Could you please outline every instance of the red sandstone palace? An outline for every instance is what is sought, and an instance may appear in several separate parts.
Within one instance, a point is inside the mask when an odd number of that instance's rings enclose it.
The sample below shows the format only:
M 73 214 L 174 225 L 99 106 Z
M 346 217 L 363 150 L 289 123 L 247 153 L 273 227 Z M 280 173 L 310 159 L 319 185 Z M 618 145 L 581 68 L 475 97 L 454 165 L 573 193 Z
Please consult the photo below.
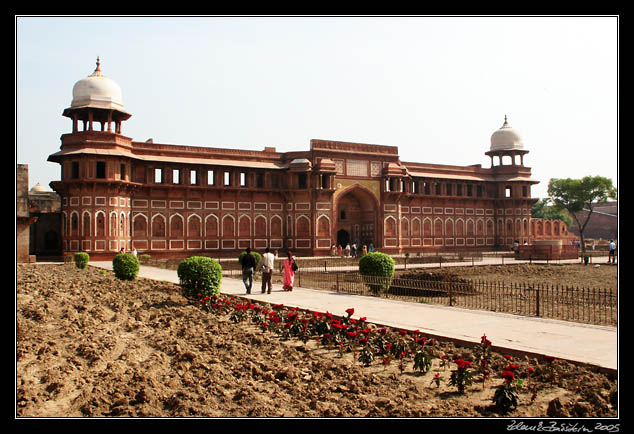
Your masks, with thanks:
M 371 244 L 388 253 L 415 252 L 432 249 L 491 249 L 509 247 L 515 241 L 531 243 L 537 238 L 560 238 L 569 236 L 564 223 L 531 219 L 531 186 L 537 183 L 524 163 L 526 153 L 520 136 L 505 120 L 501 128 L 492 134 L 489 152 L 492 167 L 442 165 L 400 161 L 397 147 L 313 139 L 309 151 L 278 152 L 272 146 L 260 151 L 170 145 L 135 141 L 123 135 L 122 124 L 132 116 L 124 110 L 119 86 L 101 73 L 99 59 L 94 73 L 74 84 L 72 104 L 62 114 L 72 120 L 72 132 L 61 136 L 61 149 L 48 159 L 61 165 L 61 180 L 49 184 L 62 198 L 62 245 L 65 254 L 83 250 L 95 257 L 111 257 L 122 248 L 159 257 L 199 255 L 234 256 L 243 249 L 291 249 L 301 255 L 329 255 L 331 244 Z

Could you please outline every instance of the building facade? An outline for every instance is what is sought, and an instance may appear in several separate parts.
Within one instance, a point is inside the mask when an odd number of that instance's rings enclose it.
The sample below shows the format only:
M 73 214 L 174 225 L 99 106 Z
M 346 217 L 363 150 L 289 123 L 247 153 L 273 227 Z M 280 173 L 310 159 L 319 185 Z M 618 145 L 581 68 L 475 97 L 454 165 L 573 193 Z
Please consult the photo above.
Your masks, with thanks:
M 536 200 L 531 197 L 531 186 L 537 183 L 524 163 L 525 150 L 520 135 L 505 121 L 501 128 L 492 134 L 490 149 L 485 153 L 491 158 L 491 167 L 443 165 L 400 161 L 398 147 L 313 139 L 309 151 L 279 152 L 272 146 L 259 151 L 172 145 L 135 141 L 123 134 L 122 124 L 132 116 L 124 110 L 119 86 L 103 75 L 98 59 L 95 72 L 74 85 L 71 106 L 62 113 L 72 121 L 72 132 L 61 135 L 61 149 L 48 157 L 61 165 L 61 180 L 49 184 L 61 196 L 62 246 L 65 253 L 85 251 L 96 257 L 110 257 L 122 249 L 148 253 L 154 257 L 181 257 L 201 254 L 215 257 L 234 256 L 244 249 L 291 249 L 299 255 L 327 256 L 333 244 L 372 245 L 388 253 L 414 252 L 431 249 L 482 249 L 507 248 L 516 241 L 531 243 L 537 222 L 531 221 L 531 208 Z

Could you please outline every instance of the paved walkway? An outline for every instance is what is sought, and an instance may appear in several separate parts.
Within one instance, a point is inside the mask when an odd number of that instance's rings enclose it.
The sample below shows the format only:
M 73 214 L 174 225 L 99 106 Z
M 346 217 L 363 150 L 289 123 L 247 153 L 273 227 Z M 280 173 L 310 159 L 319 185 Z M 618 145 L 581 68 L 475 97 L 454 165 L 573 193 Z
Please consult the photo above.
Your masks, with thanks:
M 345 309 L 355 308 L 354 317 L 367 316 L 367 321 L 374 324 L 420 331 L 431 337 L 444 337 L 459 341 L 478 343 L 483 333 L 499 349 L 542 355 L 546 355 L 577 362 L 587 363 L 614 370 L 618 369 L 618 327 L 599 326 L 563 321 L 449 307 L 406 302 L 372 297 L 295 287 L 292 292 L 283 291 L 279 285 L 274 285 L 272 294 L 260 294 L 259 281 L 255 281 L 251 296 L 247 296 L 242 280 L 223 276 L 220 293 L 250 298 L 256 300 L 316 311 L 345 315 Z M 179 283 L 176 271 L 146 266 L 140 266 L 139 277 Z M 91 265 L 112 270 L 112 262 L 91 262 Z

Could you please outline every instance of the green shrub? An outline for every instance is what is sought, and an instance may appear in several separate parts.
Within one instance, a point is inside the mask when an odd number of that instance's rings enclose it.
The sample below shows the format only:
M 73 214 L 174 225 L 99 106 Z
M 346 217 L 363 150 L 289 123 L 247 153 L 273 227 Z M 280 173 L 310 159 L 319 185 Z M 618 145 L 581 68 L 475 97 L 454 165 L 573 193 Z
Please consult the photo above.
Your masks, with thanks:
M 180 262 L 178 266 L 177 273 L 180 280 L 180 285 L 184 296 L 190 298 L 197 297 L 199 293 L 203 296 L 211 296 L 218 295 L 222 277 L 222 267 L 218 262 L 211 258 L 199 256 L 193 256 Z
M 74 254 L 74 259 L 76 267 L 80 269 L 84 269 L 88 265 L 89 261 L 90 258 L 88 254 L 84 252 L 78 252 Z
M 139 255 L 139 261 L 141 264 L 145 264 L 149 263 L 150 259 L 151 259 L 151 255 L 147 254 L 143 254 Z
M 138 274 L 140 266 L 139 265 L 139 261 L 136 256 L 130 253 L 122 253 L 116 255 L 113 260 L 113 270 L 116 277 L 121 280 L 134 280 Z
M 376 293 L 387 290 L 394 274 L 395 262 L 389 255 L 379 252 L 372 252 L 363 256 L 359 261 L 359 272 L 362 276 L 372 292 Z
M 259 253 L 252 250 L 250 253 L 254 257 L 255 261 L 255 270 L 257 270 L 258 265 L 259 265 L 262 258 L 262 257 Z M 238 263 L 242 264 L 242 260 L 246 254 L 246 251 L 243 251 L 240 255 L 238 259 Z

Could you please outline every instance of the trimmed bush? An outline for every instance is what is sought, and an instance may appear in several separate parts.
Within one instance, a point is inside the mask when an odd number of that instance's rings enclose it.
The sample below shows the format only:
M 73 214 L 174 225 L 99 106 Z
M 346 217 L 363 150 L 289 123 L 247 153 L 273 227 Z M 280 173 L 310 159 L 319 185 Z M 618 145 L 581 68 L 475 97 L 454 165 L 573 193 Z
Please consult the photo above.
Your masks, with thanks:
M 139 261 L 136 256 L 130 253 L 122 253 L 115 256 L 112 263 L 113 265 L 113 270 L 116 277 L 121 280 L 134 280 L 138 274 L 140 266 L 139 265 Z
M 151 255 L 147 254 L 142 254 L 140 255 L 139 256 L 139 262 L 142 264 L 147 264 L 149 263 L 151 259 Z
M 359 261 L 359 272 L 364 278 L 364 282 L 368 285 L 372 292 L 377 293 L 388 289 L 389 287 L 391 279 L 394 275 L 395 263 L 394 259 L 388 255 L 380 252 L 371 252 L 363 256 Z
M 78 252 L 74 254 L 74 261 L 77 268 L 81 269 L 85 269 L 88 264 L 90 259 L 89 254 L 88 254 L 84 252 Z
M 255 261 L 255 270 L 257 270 L 262 258 L 262 256 L 258 253 L 252 250 L 250 253 L 254 257 Z M 243 251 L 240 255 L 238 259 L 238 263 L 242 264 L 242 260 L 246 254 L 246 251 Z
M 219 295 L 219 290 L 222 278 L 222 267 L 218 262 L 211 258 L 200 256 L 193 256 L 180 262 L 178 266 L 177 273 L 180 280 L 180 285 L 184 296 L 190 298 L 198 297 L 199 292 L 203 296 L 210 296 Z

